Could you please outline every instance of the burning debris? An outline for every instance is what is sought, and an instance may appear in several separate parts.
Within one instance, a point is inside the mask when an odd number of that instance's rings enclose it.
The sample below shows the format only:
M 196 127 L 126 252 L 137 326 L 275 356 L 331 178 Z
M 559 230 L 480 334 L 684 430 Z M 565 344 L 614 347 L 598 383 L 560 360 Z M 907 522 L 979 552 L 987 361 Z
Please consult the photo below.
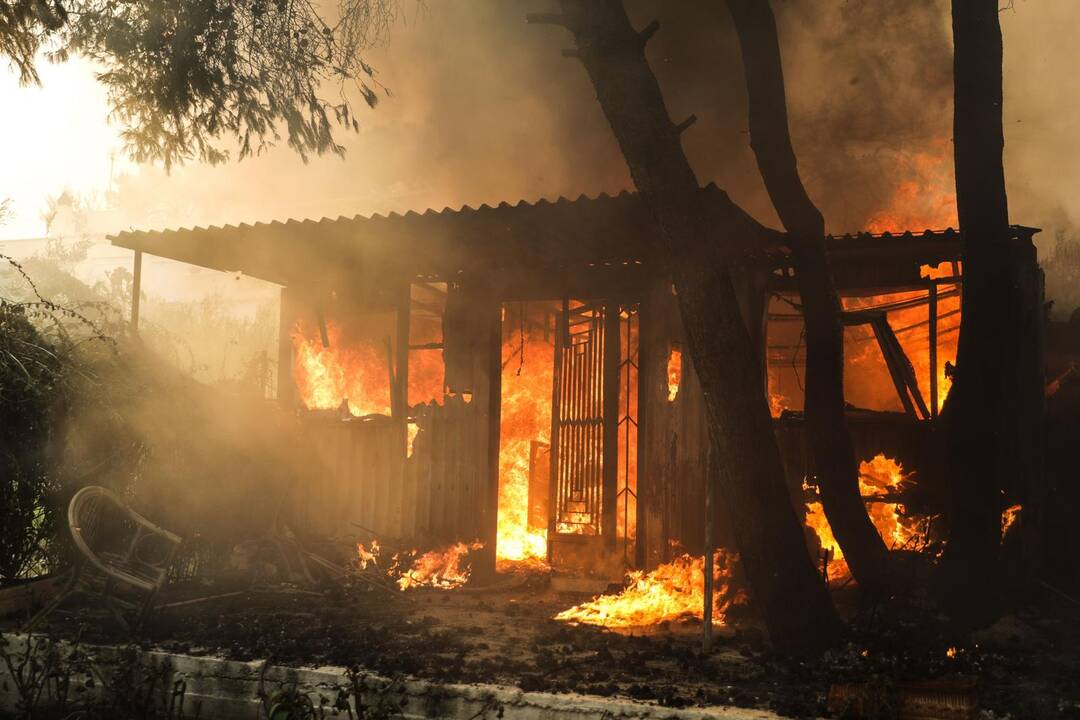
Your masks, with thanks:
M 397 580 L 397 584 L 402 591 L 412 588 L 429 587 L 446 590 L 463 586 L 469 579 L 472 570 L 467 561 L 468 554 L 483 547 L 482 543 L 476 542 L 468 544 L 459 542 L 442 551 L 429 551 L 416 558 Z M 391 566 L 391 573 L 395 573 L 395 566 Z
M 432 550 L 421 554 L 416 550 L 394 553 L 384 574 L 393 580 L 401 591 L 416 588 L 425 587 L 448 590 L 463 586 L 472 575 L 468 557 L 470 552 L 481 549 L 484 545 L 479 542 L 468 543 L 457 542 L 442 550 Z M 376 539 L 368 545 L 357 542 L 357 564 L 362 571 L 371 568 L 378 569 L 382 549 Z
M 651 572 L 633 571 L 628 573 L 625 589 L 618 594 L 603 595 L 559 613 L 553 618 L 560 621 L 601 626 L 608 628 L 630 628 L 648 626 L 689 618 L 703 619 L 705 584 L 704 558 L 683 554 L 672 561 L 661 565 Z M 743 600 L 741 592 L 733 590 L 732 577 L 737 555 L 719 549 L 714 556 L 714 578 L 713 613 L 714 623 L 723 624 L 726 612 L 732 604 Z

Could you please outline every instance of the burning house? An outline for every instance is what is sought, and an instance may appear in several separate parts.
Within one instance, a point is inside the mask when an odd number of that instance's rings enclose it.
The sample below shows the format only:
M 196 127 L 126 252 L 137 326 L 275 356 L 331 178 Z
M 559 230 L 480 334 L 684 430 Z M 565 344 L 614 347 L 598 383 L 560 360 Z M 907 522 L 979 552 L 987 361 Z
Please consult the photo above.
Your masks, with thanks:
M 277 401 L 299 412 L 322 461 L 292 491 L 303 532 L 337 538 L 362 532 L 419 547 L 472 544 L 475 575 L 492 574 L 500 562 L 530 561 L 617 578 L 628 567 L 651 569 L 671 560 L 679 549 L 698 556 L 705 550 L 706 429 L 702 396 L 683 338 L 676 296 L 655 248 L 658 230 L 635 194 L 416 213 L 117 234 L 113 244 L 145 253 L 222 271 L 239 272 L 282 286 Z M 872 515 L 889 544 L 903 543 L 912 531 L 898 515 L 900 479 L 916 474 L 930 504 L 940 464 L 929 438 L 948 391 L 960 311 L 960 239 L 955 231 L 845 235 L 828 239 L 845 311 L 848 396 L 855 402 L 848 414 Z M 794 496 L 813 473 L 801 424 L 802 321 L 789 258 L 778 250 L 746 265 L 737 280 L 741 307 L 753 340 L 761 349 L 761 366 Z M 823 549 L 836 549 L 819 507 L 808 499 L 807 521 Z M 724 507 L 716 507 L 717 543 L 726 545 Z M 1028 241 L 1036 229 L 1015 227 L 1016 236 Z

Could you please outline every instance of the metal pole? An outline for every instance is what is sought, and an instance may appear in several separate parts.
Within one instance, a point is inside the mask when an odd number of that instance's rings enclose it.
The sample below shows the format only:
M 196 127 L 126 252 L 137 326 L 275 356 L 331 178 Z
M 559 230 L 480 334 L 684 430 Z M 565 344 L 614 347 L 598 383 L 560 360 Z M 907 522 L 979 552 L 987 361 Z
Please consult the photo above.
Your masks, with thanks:
M 605 304 L 603 309 L 604 315 L 601 386 L 602 438 L 601 443 L 602 469 L 600 504 L 602 515 L 601 529 L 609 550 L 615 551 L 617 531 L 618 464 L 619 407 L 620 399 L 619 376 L 621 365 L 621 324 L 619 303 L 613 301 Z
M 939 391 L 938 384 L 938 299 L 937 283 L 932 281 L 929 287 L 928 317 L 929 327 L 930 403 L 930 419 L 936 418 L 938 413 L 938 395 Z
M 139 321 L 142 269 L 142 250 L 135 250 L 134 255 L 133 276 L 131 310 L 131 325 L 133 333 L 137 333 Z
M 712 633 L 714 580 L 713 575 L 714 556 L 713 539 L 713 457 L 711 440 L 710 439 L 706 456 L 705 479 L 704 558 L 704 604 L 703 627 L 703 650 L 706 654 L 711 651 Z

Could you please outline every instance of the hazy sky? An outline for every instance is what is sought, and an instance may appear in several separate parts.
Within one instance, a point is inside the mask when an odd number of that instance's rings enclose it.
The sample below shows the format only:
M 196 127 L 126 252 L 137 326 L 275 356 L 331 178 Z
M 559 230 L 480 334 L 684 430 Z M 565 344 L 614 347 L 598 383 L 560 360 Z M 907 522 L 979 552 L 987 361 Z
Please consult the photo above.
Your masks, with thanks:
M 12 73 L 0 71 L 0 137 L 4 138 L 5 159 L 0 170 L 0 198 L 11 197 L 15 217 L 0 229 L 0 240 L 42 235 L 45 198 L 69 188 L 94 202 L 93 232 L 387 212 L 619 190 L 629 185 L 627 174 L 580 65 L 558 55 L 570 40 L 558 29 L 525 25 L 525 11 L 545 9 L 543 0 L 437 0 L 396 28 L 388 46 L 369 55 L 382 81 L 394 92 L 375 111 L 359 110 L 360 134 L 342 134 L 348 156 L 317 158 L 305 165 L 284 146 L 258 158 L 216 167 L 185 166 L 166 176 L 159 168 L 134 166 L 125 159 L 102 92 L 85 62 L 42 67 L 43 88 L 19 88 Z M 822 3 L 791 0 L 777 4 L 791 99 L 795 140 L 803 169 L 834 230 L 854 230 L 871 222 L 907 179 L 921 198 L 950 190 L 951 170 L 947 3 L 931 0 L 897 4 L 880 0 Z M 1080 136 L 1080 46 L 1071 36 L 1080 23 L 1080 3 L 1075 0 L 1020 0 L 1002 14 L 1006 52 L 1007 173 L 1014 222 L 1052 227 L 1080 222 L 1080 165 L 1072 159 Z M 716 180 L 763 220 L 774 223 L 746 144 L 741 72 L 727 18 L 703 16 L 703 5 L 630 1 L 635 21 L 643 24 L 652 12 L 660 12 L 663 30 L 650 46 L 650 56 L 676 120 L 694 111 L 701 120 L 687 135 L 686 146 L 703 181 Z M 927 24 L 912 28 L 909 9 L 918 7 Z M 880 24 L 872 21 L 878 8 L 889 8 Z

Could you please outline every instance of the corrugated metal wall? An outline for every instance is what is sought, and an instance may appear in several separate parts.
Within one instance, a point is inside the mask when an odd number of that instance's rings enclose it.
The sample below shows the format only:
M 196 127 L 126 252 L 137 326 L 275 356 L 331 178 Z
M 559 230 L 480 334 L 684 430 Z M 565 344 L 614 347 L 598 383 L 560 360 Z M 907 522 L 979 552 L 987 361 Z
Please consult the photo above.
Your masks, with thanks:
M 379 416 L 363 419 L 341 419 L 311 414 L 306 422 L 306 435 L 318 460 L 295 494 L 294 514 L 305 532 L 324 537 L 346 537 L 374 533 L 379 537 L 425 547 L 461 540 L 475 540 L 481 536 L 484 511 L 487 468 L 486 417 L 481 408 L 458 397 L 447 397 L 443 405 L 430 404 L 414 408 L 419 429 L 409 458 L 405 456 L 400 427 L 389 418 Z

